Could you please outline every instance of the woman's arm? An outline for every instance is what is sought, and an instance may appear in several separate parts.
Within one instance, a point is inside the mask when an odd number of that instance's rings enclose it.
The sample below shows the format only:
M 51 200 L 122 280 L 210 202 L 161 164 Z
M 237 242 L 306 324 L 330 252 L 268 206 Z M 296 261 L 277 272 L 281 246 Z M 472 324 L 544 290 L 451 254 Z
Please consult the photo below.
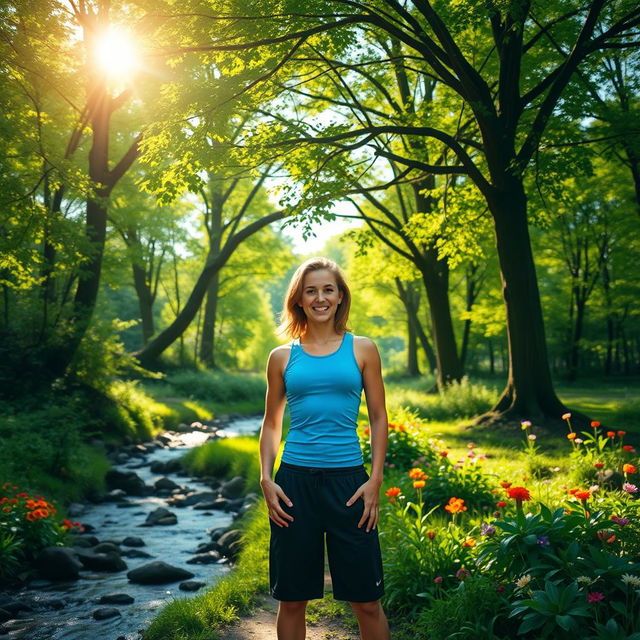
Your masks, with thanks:
M 266 501 L 270 518 L 279 526 L 288 526 L 288 521 L 293 521 L 292 517 L 283 510 L 279 502 L 280 498 L 290 507 L 292 504 L 279 485 L 272 480 L 273 467 L 276 459 L 282 434 L 282 421 L 286 399 L 283 377 L 284 364 L 287 353 L 283 346 L 272 350 L 267 363 L 267 389 L 265 401 L 265 411 L 261 428 L 259 444 L 261 473 L 260 480 L 261 487 Z
M 364 512 L 358 526 L 362 526 L 366 522 L 366 530 L 369 531 L 377 526 L 379 515 L 379 492 L 383 479 L 384 460 L 386 456 L 388 433 L 388 421 L 385 400 L 385 393 L 381 370 L 381 360 L 375 343 L 367 338 L 358 338 L 357 345 L 357 360 L 362 363 L 362 376 L 369 417 L 372 457 L 370 479 L 362 485 L 346 504 L 351 506 L 361 495 L 365 504 Z

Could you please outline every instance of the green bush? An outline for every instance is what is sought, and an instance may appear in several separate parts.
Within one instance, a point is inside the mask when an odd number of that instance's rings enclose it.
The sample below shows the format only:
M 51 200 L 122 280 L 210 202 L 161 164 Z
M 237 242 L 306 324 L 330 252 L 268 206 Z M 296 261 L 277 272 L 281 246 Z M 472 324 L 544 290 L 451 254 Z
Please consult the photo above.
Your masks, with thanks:
M 191 472 L 198 475 L 208 475 L 218 477 L 226 477 L 241 476 L 246 479 L 246 492 L 260 492 L 259 442 L 256 437 L 245 436 L 235 438 L 212 440 L 186 453 L 182 459 L 184 466 Z
M 472 384 L 466 376 L 458 383 L 454 382 L 443 390 L 432 394 L 420 390 L 400 388 L 390 385 L 389 408 L 394 412 L 404 407 L 410 407 L 418 412 L 420 417 L 435 421 L 443 421 L 467 418 L 480 414 L 490 409 L 497 399 L 499 393 L 495 388 L 491 388 L 481 384 Z
M 508 626 L 506 619 L 509 611 L 508 602 L 497 589 L 494 580 L 481 576 L 470 576 L 453 589 L 445 593 L 442 598 L 433 600 L 430 606 L 424 608 L 417 618 L 415 625 L 418 640 L 496 640 L 496 632 L 499 627 L 504 632 Z M 501 637 L 514 637 L 507 634 L 503 636 L 501 632 Z
M 250 400 L 256 400 L 263 402 L 266 389 L 266 383 L 263 375 L 234 374 L 218 371 L 209 371 L 183 370 L 167 374 L 167 381 L 175 390 L 186 396 L 221 403 L 226 403 Z

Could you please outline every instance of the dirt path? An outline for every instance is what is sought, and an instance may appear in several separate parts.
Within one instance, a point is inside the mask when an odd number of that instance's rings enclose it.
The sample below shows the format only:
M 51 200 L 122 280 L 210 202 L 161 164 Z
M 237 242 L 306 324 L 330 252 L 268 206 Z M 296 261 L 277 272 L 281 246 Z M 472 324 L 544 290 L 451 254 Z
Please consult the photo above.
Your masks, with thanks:
M 275 625 L 277 608 L 277 601 L 267 595 L 251 616 L 243 617 L 237 622 L 221 631 L 221 636 L 226 640 L 276 640 L 276 629 Z M 339 620 L 328 619 L 315 623 L 307 623 L 306 640 L 358 640 L 359 634 L 346 631 Z

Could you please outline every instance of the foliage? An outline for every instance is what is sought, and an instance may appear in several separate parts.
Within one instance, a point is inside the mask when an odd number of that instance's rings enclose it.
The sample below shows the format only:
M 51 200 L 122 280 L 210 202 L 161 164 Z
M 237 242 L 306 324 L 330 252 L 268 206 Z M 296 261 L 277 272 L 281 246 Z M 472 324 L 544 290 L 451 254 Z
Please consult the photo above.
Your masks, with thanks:
M 240 374 L 235 374 L 218 371 L 204 371 L 181 370 L 168 374 L 167 382 L 180 393 L 190 397 L 224 403 L 229 403 L 233 401 L 254 400 L 258 398 L 263 401 L 266 388 L 263 376 Z
M 190 471 L 199 475 L 208 475 L 218 477 L 226 477 L 241 476 L 246 479 L 245 492 L 260 491 L 260 471 L 258 451 L 258 440 L 254 437 L 236 437 L 228 439 L 216 439 L 188 452 L 182 459 L 185 467 Z
M 55 516 L 59 512 L 54 505 L 39 494 L 33 494 L 6 480 L 0 487 L 0 559 L 0 581 L 18 577 L 22 569 L 34 558 L 41 549 L 50 546 L 62 545 L 67 539 L 66 532 L 71 529 L 83 530 L 80 522 L 71 522 L 66 519 L 60 523 Z

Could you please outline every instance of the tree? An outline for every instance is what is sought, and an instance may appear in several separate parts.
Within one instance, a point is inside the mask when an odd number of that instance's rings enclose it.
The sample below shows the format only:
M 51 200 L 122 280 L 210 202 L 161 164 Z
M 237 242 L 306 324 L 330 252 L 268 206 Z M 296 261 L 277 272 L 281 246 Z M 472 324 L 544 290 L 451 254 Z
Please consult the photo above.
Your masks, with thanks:
M 228 52 L 270 46 L 270 56 L 277 47 L 285 49 L 276 68 L 284 66 L 309 40 L 346 57 L 373 32 L 384 32 L 403 43 L 402 63 L 409 65 L 418 60 L 425 66 L 415 72 L 436 77 L 458 102 L 454 113 L 470 115 L 478 135 L 461 135 L 456 117 L 447 128 L 426 127 L 423 115 L 390 124 L 372 119 L 357 128 L 311 126 L 279 144 L 318 145 L 340 151 L 373 145 L 373 153 L 390 159 L 423 175 L 459 175 L 472 182 L 482 194 L 492 216 L 503 286 L 509 344 L 509 376 L 505 390 L 492 410 L 481 418 L 481 422 L 527 418 L 539 421 L 556 421 L 565 409 L 555 393 L 550 374 L 541 305 L 528 227 L 525 173 L 539 151 L 545 130 L 580 65 L 607 48 L 636 47 L 632 34 L 640 21 L 640 10 L 635 3 L 593 0 L 585 4 L 575 2 L 546 5 L 542 22 L 536 5 L 527 0 L 485 4 L 412 2 L 406 5 L 396 2 L 360 2 L 337 0 L 324 2 L 298 2 L 293 9 L 268 15 L 269 7 L 261 5 L 245 21 L 236 18 L 244 12 L 232 2 L 227 8 L 233 17 L 225 21 L 223 14 L 215 17 L 216 30 L 225 36 L 180 51 Z M 409 136 L 438 145 L 448 161 L 440 166 L 425 162 L 409 153 L 388 152 L 371 143 L 381 136 Z M 384 64 L 379 58 L 371 63 Z

